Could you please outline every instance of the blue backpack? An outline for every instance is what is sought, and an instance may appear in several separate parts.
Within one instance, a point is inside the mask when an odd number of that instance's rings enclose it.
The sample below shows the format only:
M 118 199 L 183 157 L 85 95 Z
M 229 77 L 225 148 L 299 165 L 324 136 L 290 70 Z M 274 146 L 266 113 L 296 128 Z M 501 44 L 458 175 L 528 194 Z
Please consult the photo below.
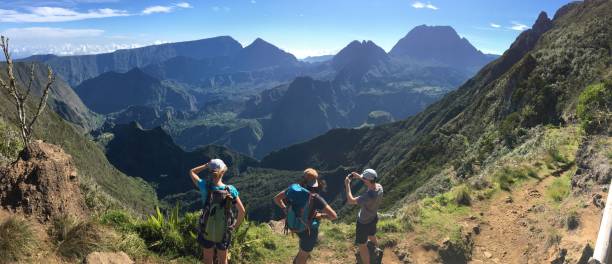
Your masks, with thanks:
M 313 219 L 316 213 L 314 209 L 314 194 L 298 184 L 292 184 L 285 192 L 287 208 L 287 213 L 285 221 L 285 232 L 290 231 L 294 233 L 299 233 L 307 230 L 309 233 L 312 225 Z

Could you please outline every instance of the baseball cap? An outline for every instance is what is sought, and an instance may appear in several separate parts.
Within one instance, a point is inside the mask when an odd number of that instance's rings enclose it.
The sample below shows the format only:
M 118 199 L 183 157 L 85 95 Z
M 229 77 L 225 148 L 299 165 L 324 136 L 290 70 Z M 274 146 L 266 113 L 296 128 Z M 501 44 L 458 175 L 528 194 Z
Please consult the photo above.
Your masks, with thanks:
M 225 163 L 220 159 L 212 159 L 208 164 L 209 169 L 213 171 L 221 171 L 227 169 L 227 167 Z
M 378 176 L 375 170 L 371 169 L 365 169 L 361 175 L 363 179 L 370 180 L 376 180 Z

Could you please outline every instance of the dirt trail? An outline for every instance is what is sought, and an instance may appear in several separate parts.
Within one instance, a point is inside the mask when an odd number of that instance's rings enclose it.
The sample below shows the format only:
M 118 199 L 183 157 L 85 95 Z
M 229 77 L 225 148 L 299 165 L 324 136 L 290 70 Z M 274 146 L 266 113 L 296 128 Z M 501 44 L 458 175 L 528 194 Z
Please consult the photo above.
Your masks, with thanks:
M 480 232 L 474 239 L 474 246 L 471 263 L 544 263 L 554 258 L 560 247 L 574 253 L 581 251 L 583 246 L 589 241 L 592 243 L 596 237 L 601 215 L 600 210 L 591 205 L 586 207 L 581 207 L 576 209 L 580 219 L 580 224 L 576 230 L 567 231 L 561 207 L 557 208 L 549 202 L 545 194 L 547 188 L 554 181 L 555 177 L 548 177 L 539 182 L 531 181 L 505 195 L 499 195 L 485 204 L 476 204 L 474 209 L 482 213 Z M 567 256 L 576 260 L 580 256 Z
M 356 260 L 354 254 L 354 249 L 346 249 L 348 257 L 342 258 L 338 257 L 338 253 L 329 248 L 323 247 L 322 248 L 314 249 L 317 251 L 309 263 L 318 264 L 355 264 Z M 391 249 L 387 247 L 384 252 L 382 263 L 385 264 L 402 264 L 402 263 Z

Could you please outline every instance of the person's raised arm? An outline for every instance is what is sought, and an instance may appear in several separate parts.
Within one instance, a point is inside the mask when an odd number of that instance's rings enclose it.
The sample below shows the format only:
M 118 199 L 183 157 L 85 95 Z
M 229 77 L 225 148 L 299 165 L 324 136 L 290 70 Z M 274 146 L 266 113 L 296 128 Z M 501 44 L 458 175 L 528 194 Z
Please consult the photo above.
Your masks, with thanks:
M 283 210 L 284 213 L 286 214 L 287 207 L 283 201 L 286 197 L 285 195 L 285 191 L 284 190 L 280 192 L 274 197 L 274 203 Z
M 357 200 L 353 195 L 351 189 L 351 180 L 350 176 L 347 176 L 345 179 L 345 184 L 346 198 L 347 204 L 353 205 L 357 204 Z M 352 172 L 352 175 L 355 177 L 359 177 L 359 174 L 355 173 L 357 172 Z
M 208 163 L 201 165 L 190 170 L 190 177 L 195 186 L 198 187 L 198 183 L 200 180 L 198 173 L 199 173 L 204 170 L 208 167 Z
M 245 217 L 246 213 L 245 207 L 244 206 L 239 197 L 237 197 L 236 200 L 236 207 L 238 212 L 237 219 L 235 226 L 235 229 L 237 229 L 242 223 Z

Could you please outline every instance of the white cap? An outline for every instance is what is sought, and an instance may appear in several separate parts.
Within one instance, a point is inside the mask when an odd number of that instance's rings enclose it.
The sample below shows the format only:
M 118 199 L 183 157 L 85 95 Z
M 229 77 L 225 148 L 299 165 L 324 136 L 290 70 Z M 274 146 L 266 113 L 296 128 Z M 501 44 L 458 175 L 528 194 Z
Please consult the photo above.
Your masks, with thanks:
M 227 167 L 224 162 L 220 159 L 212 159 L 208 164 L 208 168 L 213 171 L 222 171 L 227 169 Z
M 378 176 L 375 170 L 371 169 L 365 169 L 361 175 L 362 178 L 368 180 L 376 180 Z

